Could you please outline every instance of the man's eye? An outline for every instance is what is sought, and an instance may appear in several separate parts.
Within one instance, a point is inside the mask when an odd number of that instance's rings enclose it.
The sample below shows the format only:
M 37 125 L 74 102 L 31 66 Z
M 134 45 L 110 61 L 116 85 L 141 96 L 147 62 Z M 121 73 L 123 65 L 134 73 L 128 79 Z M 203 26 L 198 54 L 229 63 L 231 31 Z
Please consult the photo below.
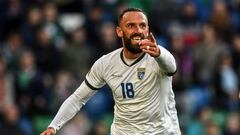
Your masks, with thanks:
M 143 29 L 147 28 L 146 27 L 146 25 L 142 24 L 139 26 Z
M 132 24 L 128 24 L 127 26 L 128 28 L 132 28 L 134 26 Z

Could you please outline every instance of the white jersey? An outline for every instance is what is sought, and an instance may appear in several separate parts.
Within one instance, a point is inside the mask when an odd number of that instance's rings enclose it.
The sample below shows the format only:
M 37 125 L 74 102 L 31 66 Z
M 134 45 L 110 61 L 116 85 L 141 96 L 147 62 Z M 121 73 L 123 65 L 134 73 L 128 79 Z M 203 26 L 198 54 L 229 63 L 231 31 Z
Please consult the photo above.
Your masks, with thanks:
M 159 46 L 161 51 L 161 54 L 159 58 L 152 57 L 148 54 L 144 54 L 129 66 L 125 61 L 123 55 L 123 49 L 121 48 L 114 51 L 102 57 L 97 61 L 95 63 L 87 75 L 85 82 L 91 89 L 98 89 L 107 84 L 109 85 L 112 91 L 115 102 L 114 111 L 114 119 L 111 128 L 111 135 L 181 135 L 178 122 L 177 113 L 175 106 L 174 94 L 172 88 L 172 77 L 170 73 L 173 73 L 176 69 L 175 61 L 172 55 L 165 49 Z M 172 68 L 174 71 L 168 73 L 168 68 Z M 170 61 L 169 65 L 164 63 Z M 166 59 L 170 57 L 171 59 Z

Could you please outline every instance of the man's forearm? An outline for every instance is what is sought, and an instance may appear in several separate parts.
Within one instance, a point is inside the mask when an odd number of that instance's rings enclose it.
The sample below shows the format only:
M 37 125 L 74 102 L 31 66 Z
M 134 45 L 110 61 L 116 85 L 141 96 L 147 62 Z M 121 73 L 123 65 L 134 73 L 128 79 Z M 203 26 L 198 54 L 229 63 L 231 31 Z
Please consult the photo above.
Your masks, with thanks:
M 61 106 L 59 110 L 53 120 L 48 127 L 50 127 L 54 128 L 55 131 L 60 129 L 63 125 L 75 116 L 76 114 L 87 101 L 89 98 L 93 96 L 96 92 L 96 91 L 91 90 L 85 83 L 84 81 L 81 85 L 71 96 L 67 98 Z
M 155 59 L 158 63 L 162 70 L 163 68 L 164 72 L 168 74 L 175 73 L 177 69 L 175 60 L 172 54 L 164 48 L 160 46 L 158 46 L 160 49 L 160 56 L 155 58 Z

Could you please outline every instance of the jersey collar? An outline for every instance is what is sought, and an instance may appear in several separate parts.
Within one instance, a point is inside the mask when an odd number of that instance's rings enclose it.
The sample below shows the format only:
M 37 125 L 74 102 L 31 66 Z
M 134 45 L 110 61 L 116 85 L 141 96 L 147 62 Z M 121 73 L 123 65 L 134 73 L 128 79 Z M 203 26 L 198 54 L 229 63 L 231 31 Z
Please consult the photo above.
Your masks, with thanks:
M 123 54 L 123 49 L 120 54 L 120 57 L 122 61 L 125 65 L 129 66 L 129 67 L 135 64 L 141 60 L 145 55 L 147 53 L 143 53 L 137 60 L 136 58 L 136 62 L 135 60 L 132 64 L 129 65 L 125 62 Z

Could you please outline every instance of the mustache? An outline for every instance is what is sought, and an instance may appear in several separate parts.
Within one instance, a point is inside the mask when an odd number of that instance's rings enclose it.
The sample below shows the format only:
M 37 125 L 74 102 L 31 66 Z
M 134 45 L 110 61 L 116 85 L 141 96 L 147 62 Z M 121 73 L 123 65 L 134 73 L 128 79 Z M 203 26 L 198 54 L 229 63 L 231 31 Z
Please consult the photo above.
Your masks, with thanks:
M 144 34 L 140 33 L 135 33 L 131 35 L 130 38 L 131 38 L 138 36 L 142 38 L 140 39 L 144 39 L 145 38 Z

